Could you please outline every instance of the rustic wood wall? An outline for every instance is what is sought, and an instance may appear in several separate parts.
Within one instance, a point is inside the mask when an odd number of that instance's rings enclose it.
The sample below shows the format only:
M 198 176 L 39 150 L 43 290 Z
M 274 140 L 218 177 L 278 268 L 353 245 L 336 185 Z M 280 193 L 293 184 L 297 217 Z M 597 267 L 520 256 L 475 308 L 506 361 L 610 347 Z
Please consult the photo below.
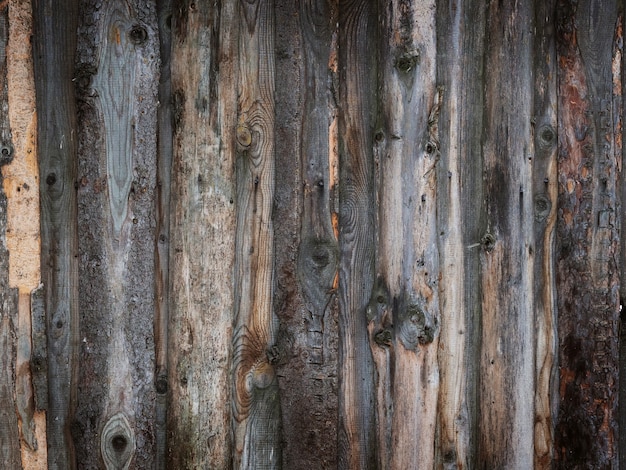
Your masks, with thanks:
M 626 388 L 619 379 L 626 371 L 626 338 L 619 322 L 626 291 L 626 247 L 621 236 L 626 190 L 622 175 L 624 2 L 593 0 L 502 1 L 424 0 L 197 0 L 10 0 L 0 5 L 0 467 L 14 469 L 225 469 L 620 468 L 626 461 Z

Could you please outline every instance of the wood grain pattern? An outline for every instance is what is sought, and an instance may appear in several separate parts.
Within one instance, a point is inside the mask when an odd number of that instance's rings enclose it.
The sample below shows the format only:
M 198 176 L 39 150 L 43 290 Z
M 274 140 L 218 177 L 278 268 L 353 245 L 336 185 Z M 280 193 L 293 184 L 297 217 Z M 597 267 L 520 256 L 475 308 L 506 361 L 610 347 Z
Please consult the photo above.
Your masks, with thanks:
M 554 443 L 555 404 L 558 392 L 557 362 L 557 314 L 555 290 L 555 241 L 557 210 L 557 166 L 556 162 L 557 144 L 557 97 L 556 88 L 557 72 L 554 22 L 555 2 L 543 2 L 535 5 L 534 20 L 535 24 L 533 69 L 535 75 L 533 121 L 534 153 L 532 179 L 535 229 L 534 272 L 535 322 L 535 380 L 534 469 L 551 468 Z
M 435 442 L 437 465 L 443 468 L 471 468 L 475 461 L 477 434 L 477 368 L 480 345 L 480 325 L 478 318 L 481 307 L 480 291 L 477 287 L 480 271 L 481 238 L 484 234 L 485 208 L 483 204 L 483 163 L 481 155 L 484 99 L 483 80 L 485 12 L 473 2 L 455 1 L 438 7 L 437 75 L 444 92 L 439 124 L 441 161 L 438 173 L 438 213 L 441 280 L 439 284 L 442 315 L 439 352 L 440 376 L 441 383 L 438 410 L 438 438 Z
M 233 411 L 234 443 L 233 468 L 277 468 L 281 465 L 280 426 L 280 406 L 278 398 L 278 386 L 270 351 L 276 340 L 277 324 L 273 309 L 273 228 L 272 211 L 274 192 L 274 1 L 242 1 L 239 5 L 239 81 L 237 143 L 237 219 L 235 285 L 235 313 L 233 343 Z
M 555 464 L 560 468 L 593 466 L 607 468 L 617 464 L 617 416 L 619 285 L 617 266 L 618 236 L 615 214 L 617 210 L 616 184 L 622 159 L 621 138 L 621 68 L 620 64 L 622 31 L 617 2 L 582 1 L 577 3 L 562 1 L 557 3 L 558 103 L 559 138 L 558 153 L 558 202 L 559 210 L 557 222 L 558 254 L 556 259 L 559 344 L 559 411 L 555 434 Z
M 276 188 L 273 207 L 275 251 L 274 272 L 274 304 L 280 326 L 273 352 L 280 391 L 283 438 L 283 468 L 336 469 L 336 419 L 328 419 L 337 415 L 337 314 L 336 281 L 338 253 L 332 213 L 337 211 L 336 142 L 336 105 L 333 95 L 333 78 L 336 73 L 336 34 L 337 6 L 335 1 L 322 0 L 296 2 L 276 1 L 275 120 Z
M 400 469 L 412 467 L 417 460 L 426 468 L 434 467 L 434 446 L 439 386 L 439 369 L 437 360 L 441 317 L 439 303 L 439 267 L 437 211 L 437 166 L 439 159 L 439 118 L 444 90 L 436 91 L 435 77 L 436 53 L 435 2 L 389 2 L 381 12 L 381 92 L 379 96 L 382 128 L 375 134 L 374 155 L 380 175 L 377 179 L 379 233 L 377 256 L 377 283 L 367 308 L 370 343 L 377 371 L 377 415 L 380 468 Z
M 490 46 L 485 57 L 485 114 L 483 140 L 485 200 L 487 215 L 481 268 L 482 316 L 482 340 L 480 364 L 478 461 L 483 468 L 532 468 L 534 459 L 533 445 L 534 413 L 533 400 L 528 398 L 534 396 L 534 301 L 528 294 L 533 288 L 534 213 L 532 183 L 532 149 L 530 121 L 532 98 L 532 1 L 490 5 L 486 13 L 486 41 Z
M 17 414 L 15 410 L 15 384 L 16 338 L 18 307 L 18 290 L 10 287 L 9 278 L 9 253 L 7 249 L 6 235 L 7 225 L 7 199 L 4 189 L 2 172 L 0 174 L 0 375 L 0 399 L 5 405 L 0 408 L 0 464 L 5 468 L 21 469 L 20 446 Z M 0 9 L 0 169 L 12 160 L 13 149 L 8 114 L 6 48 L 9 35 L 7 10 L 6 5 Z
M 76 403 L 76 356 L 78 325 L 78 288 L 77 203 L 74 185 L 77 173 L 76 118 L 73 78 L 78 14 L 78 2 L 64 2 L 60 4 L 43 0 L 34 0 L 33 5 L 34 35 L 33 44 L 38 123 L 37 141 L 39 158 L 41 203 L 41 259 L 42 280 L 45 287 L 45 306 L 47 318 L 48 344 L 48 408 L 47 413 L 48 469 L 74 469 L 76 463 L 70 429 Z
M 79 386 L 81 391 L 77 411 L 77 423 L 73 429 L 78 461 L 87 467 L 103 466 L 108 469 L 133 465 L 139 468 L 151 468 L 155 460 L 155 440 L 153 426 L 155 415 L 155 354 L 154 345 L 155 263 L 154 252 L 155 240 L 154 211 L 156 176 L 156 156 L 158 48 L 156 5 L 152 2 L 118 0 L 101 4 L 83 2 L 77 65 L 80 122 L 79 137 L 79 200 L 81 345 Z M 85 42 L 83 34 L 96 42 Z
M 233 284 L 235 252 L 235 147 L 237 72 L 237 1 L 225 1 L 217 8 L 206 2 L 181 1 L 173 3 L 172 34 L 172 84 L 174 129 L 170 232 L 170 282 L 168 370 L 168 468 L 229 468 L 232 457 L 230 361 L 234 302 Z
M 168 340 L 169 297 L 170 213 L 171 178 L 173 143 L 171 76 L 171 38 L 172 0 L 157 0 L 157 8 L 161 64 L 160 69 L 157 120 L 158 127 L 156 209 L 155 284 L 155 316 L 154 320 L 156 404 L 155 415 L 155 439 L 156 443 L 155 466 L 157 470 L 166 470 L 167 438 Z
M 373 117 L 376 110 L 376 63 L 373 51 L 376 47 L 376 12 L 369 0 L 339 1 L 339 57 L 339 109 L 338 116 L 340 179 L 339 198 L 339 300 L 340 304 L 339 327 L 339 389 L 338 468 L 375 468 L 379 462 L 375 420 L 374 366 L 367 328 L 366 310 L 375 280 L 375 230 L 374 162 L 372 144 Z

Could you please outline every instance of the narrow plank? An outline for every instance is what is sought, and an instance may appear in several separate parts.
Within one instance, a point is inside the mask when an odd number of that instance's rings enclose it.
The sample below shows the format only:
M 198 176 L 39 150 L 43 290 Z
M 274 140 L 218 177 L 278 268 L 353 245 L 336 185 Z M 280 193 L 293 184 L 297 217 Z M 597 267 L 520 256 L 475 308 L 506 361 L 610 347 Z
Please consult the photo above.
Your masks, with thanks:
M 235 149 L 237 70 L 237 1 L 224 1 L 217 8 L 207 2 L 182 1 L 173 3 L 172 34 L 172 85 L 174 128 L 170 231 L 170 288 L 168 353 L 168 468 L 229 468 L 232 457 L 230 394 L 230 367 L 234 296 L 233 287 L 235 249 Z
M 9 268 L 9 255 L 6 236 L 7 226 L 7 199 L 4 187 L 4 167 L 13 160 L 13 151 L 8 112 L 7 64 L 6 55 L 6 50 L 9 34 L 7 4 L 0 7 L 0 165 L 2 171 L 0 175 L 0 374 L 0 400 L 7 405 L 0 407 L 0 463 L 3 468 L 10 468 L 21 469 L 20 446 L 18 422 L 15 399 L 15 373 L 18 306 L 18 290 L 10 287 Z
M 337 306 L 335 285 L 338 259 L 337 241 L 332 223 L 337 193 L 331 160 L 336 160 L 336 146 L 332 142 L 336 110 L 332 87 L 334 71 L 330 62 L 336 59 L 337 2 L 328 0 L 293 2 L 288 0 L 276 2 L 276 152 L 276 186 L 273 217 L 277 222 L 274 227 L 275 251 L 275 306 L 280 325 L 277 340 L 276 371 L 279 379 L 283 433 L 283 468 L 336 469 L 337 447 Z
M 534 214 L 532 184 L 531 106 L 533 97 L 532 60 L 533 9 L 530 1 L 490 3 L 486 13 L 486 42 L 489 46 L 485 53 L 485 115 L 483 137 L 485 203 L 487 215 L 481 264 L 482 322 L 480 367 L 478 460 L 482 468 L 532 468 L 534 460 L 533 443 L 534 417 L 534 357 L 534 305 L 531 293 L 533 288 Z
M 171 176 L 173 143 L 171 76 L 171 36 L 172 0 L 157 0 L 158 27 L 160 48 L 160 69 L 158 98 L 159 106 L 157 112 L 157 169 L 156 208 L 155 287 L 155 313 L 154 322 L 156 401 L 155 420 L 155 464 L 156 470 L 166 470 L 167 438 L 167 422 L 168 356 L 169 280 L 170 215 Z
M 440 390 L 438 409 L 438 438 L 435 442 L 437 464 L 441 469 L 471 468 L 476 463 L 477 427 L 477 393 L 480 340 L 480 324 L 476 321 L 481 312 L 481 300 L 477 282 L 480 277 L 481 238 L 484 234 L 485 209 L 483 199 L 482 133 L 484 108 L 483 74 L 484 55 L 485 11 L 474 2 L 456 1 L 437 6 L 437 76 L 444 93 L 439 122 L 441 160 L 438 175 L 438 221 L 440 232 L 439 246 L 441 271 L 440 294 L 442 318 L 439 344 Z
M 48 336 L 48 405 L 47 414 L 48 466 L 50 470 L 75 468 L 76 461 L 70 429 L 76 404 L 77 337 L 78 333 L 77 204 L 75 186 L 77 171 L 76 111 L 74 93 L 74 56 L 78 18 L 78 1 L 69 1 L 60 3 L 44 0 L 33 0 L 34 37 L 33 42 L 34 68 L 37 102 L 37 143 L 39 160 L 41 203 L 41 265 Z
M 340 250 L 339 273 L 339 381 L 338 468 L 375 468 L 379 465 L 378 448 L 376 440 L 374 376 L 375 372 L 367 327 L 366 310 L 374 284 L 375 272 L 375 222 L 374 165 L 372 142 L 373 121 L 376 111 L 376 56 L 372 53 L 376 48 L 376 11 L 372 2 L 365 0 L 339 1 L 339 26 L 338 43 L 339 91 L 338 122 L 339 144 L 339 242 Z
M 533 115 L 534 153 L 532 177 L 535 229 L 534 270 L 535 328 L 535 408 L 534 441 L 534 469 L 550 469 L 553 461 L 554 429 L 556 414 L 555 404 L 558 397 L 556 309 L 555 239 L 557 210 L 557 113 L 557 75 L 555 29 L 555 1 L 535 3 L 534 20 L 535 27 L 533 68 L 535 76 Z
M 152 468 L 155 460 L 155 357 L 154 342 L 155 236 L 154 217 L 156 174 L 156 145 L 159 48 L 155 2 L 118 0 L 99 4 L 83 2 L 79 33 L 77 72 L 80 126 L 79 133 L 79 175 L 78 180 L 80 256 L 80 310 L 81 314 L 79 395 L 73 433 L 80 465 L 113 468 Z
M 272 212 L 274 193 L 274 103 L 274 40 L 275 30 L 273 1 L 256 1 L 240 2 L 239 21 L 239 77 L 237 143 L 237 212 L 235 287 L 235 329 L 233 337 L 233 409 L 234 443 L 233 462 L 234 468 L 278 468 L 281 463 L 280 409 L 277 380 L 270 350 L 276 341 L 277 323 L 273 309 L 273 227 Z
M 558 100 L 558 199 L 557 240 L 558 252 L 556 261 L 559 344 L 559 407 L 555 433 L 555 457 L 560 468 L 586 467 L 607 468 L 617 465 L 618 456 L 617 439 L 619 276 L 617 261 L 619 246 L 618 224 L 615 219 L 617 209 L 616 182 L 622 158 L 621 139 L 621 45 L 623 34 L 618 1 L 602 2 L 587 0 L 579 2 L 560 1 L 557 5 Z
M 434 467 L 435 438 L 439 387 L 438 346 L 441 321 L 438 284 L 440 279 L 437 214 L 437 167 L 439 160 L 439 119 L 443 90 L 437 91 L 435 82 L 436 52 L 435 1 L 417 2 L 391 1 L 380 10 L 380 53 L 381 83 L 380 102 L 381 126 L 374 137 L 374 155 L 378 171 L 378 219 L 377 282 L 367 308 L 370 341 L 378 378 L 376 386 L 377 401 L 379 468 L 400 469 L 411 468 L 417 460 L 426 468 Z

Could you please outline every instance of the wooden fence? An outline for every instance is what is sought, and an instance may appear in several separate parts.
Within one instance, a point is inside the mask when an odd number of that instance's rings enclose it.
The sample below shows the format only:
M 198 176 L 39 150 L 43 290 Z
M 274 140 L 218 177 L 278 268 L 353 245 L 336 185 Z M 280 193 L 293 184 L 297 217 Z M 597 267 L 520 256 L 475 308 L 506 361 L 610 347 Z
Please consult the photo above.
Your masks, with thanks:
M 624 2 L 613 0 L 105 0 L 5 0 L 0 7 L 0 467 L 10 469 L 433 469 L 626 468 L 626 410 L 626 388 L 618 382 L 626 367 L 620 333 L 621 299 L 626 298 L 626 251 L 621 238 L 626 190 L 622 175 Z

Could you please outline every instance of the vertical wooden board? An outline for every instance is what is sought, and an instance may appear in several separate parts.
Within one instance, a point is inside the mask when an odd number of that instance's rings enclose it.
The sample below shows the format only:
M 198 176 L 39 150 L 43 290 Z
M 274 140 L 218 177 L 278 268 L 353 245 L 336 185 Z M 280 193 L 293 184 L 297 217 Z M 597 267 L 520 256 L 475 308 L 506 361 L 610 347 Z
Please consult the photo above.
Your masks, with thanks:
M 5 193 L 3 171 L 0 175 L 0 399 L 5 405 L 1 407 L 0 418 L 0 464 L 5 468 L 21 469 L 19 431 L 15 400 L 15 367 L 16 357 L 18 302 L 18 290 L 10 287 L 9 276 L 9 253 L 7 249 L 6 231 L 7 227 L 7 198 Z M 8 111 L 9 104 L 8 100 L 6 48 L 9 36 L 7 4 L 0 8 L 0 169 L 10 163 L 13 157 L 13 148 L 10 129 Z
M 76 163 L 76 113 L 74 93 L 74 56 L 78 18 L 78 2 L 64 2 L 60 5 L 52 1 L 36 0 L 33 4 L 34 33 L 33 48 L 38 120 L 37 140 L 39 160 L 41 204 L 41 266 L 44 289 L 44 302 L 47 320 L 48 384 L 47 432 L 48 438 L 48 469 L 72 469 L 76 463 L 70 428 L 74 415 L 76 393 L 77 337 L 78 330 L 77 209 L 75 184 L 77 172 Z
M 168 356 L 169 280 L 170 218 L 171 172 L 172 166 L 173 136 L 171 78 L 171 38 L 172 0 L 157 0 L 157 11 L 160 52 L 160 67 L 157 116 L 157 166 L 156 205 L 155 288 L 155 312 L 154 323 L 156 396 L 155 411 L 155 466 L 157 470 L 166 469 L 167 423 Z
M 377 372 L 376 388 L 379 468 L 402 469 L 412 467 L 418 461 L 426 468 L 434 467 L 434 458 L 439 382 L 438 352 L 440 323 L 438 230 L 436 213 L 437 207 L 437 167 L 439 160 L 439 119 L 443 90 L 436 91 L 436 38 L 434 2 L 392 2 L 380 6 L 380 93 L 379 100 L 380 124 L 374 136 L 374 155 L 377 177 L 378 222 L 377 279 L 366 311 L 370 343 Z
M 617 440 L 619 279 L 617 262 L 619 238 L 616 219 L 617 203 L 616 184 L 621 162 L 621 46 L 623 38 L 621 19 L 618 15 L 618 1 L 601 2 L 589 0 L 580 2 L 559 1 L 557 5 L 558 103 L 558 164 L 557 273 L 559 349 L 559 411 L 555 434 L 555 457 L 558 468 L 588 467 L 605 468 L 617 465 L 618 453 Z
M 555 2 L 541 2 L 535 4 L 534 21 L 535 26 L 534 49 L 534 71 L 535 79 L 532 121 L 533 125 L 534 153 L 532 176 L 534 215 L 534 253 L 535 349 L 535 388 L 534 469 L 550 468 L 553 460 L 554 426 L 558 393 L 557 363 L 555 257 L 554 251 L 557 210 L 557 166 L 556 162 L 557 142 L 556 110 L 557 106 L 556 83 L 557 71 L 555 33 Z
M 174 127 L 171 213 L 168 387 L 168 468 L 229 468 L 232 457 L 232 446 L 230 402 L 230 367 L 234 296 L 233 285 L 235 250 L 235 149 L 237 66 L 237 1 L 224 1 L 218 9 L 205 2 L 182 1 L 173 3 L 172 34 L 172 88 Z
M 337 466 L 336 426 L 337 402 L 337 304 L 334 286 L 337 270 L 337 243 L 332 223 L 336 192 L 336 179 L 331 161 L 336 159 L 336 144 L 332 142 L 336 107 L 333 97 L 333 75 L 336 71 L 332 61 L 336 61 L 336 1 L 321 0 L 296 2 L 284 1 L 276 3 L 276 181 L 274 212 L 275 268 L 275 308 L 280 325 L 276 346 L 277 375 L 280 388 L 283 434 L 283 468 L 302 468 L 331 469 Z
M 159 48 L 155 4 L 151 2 L 119 0 L 105 3 L 86 1 L 82 3 L 76 76 L 79 104 L 79 168 L 78 185 L 80 252 L 80 352 L 79 394 L 75 421 L 72 431 L 77 450 L 77 460 L 86 468 L 150 468 L 154 463 L 155 373 L 154 328 L 155 245 L 156 125 Z
M 281 465 L 280 407 L 277 382 L 271 350 L 276 340 L 277 324 L 273 309 L 273 226 L 272 213 L 274 193 L 274 129 L 275 115 L 274 76 L 274 38 L 275 32 L 274 1 L 240 2 L 237 20 L 239 24 L 239 74 L 237 142 L 237 213 L 235 287 L 235 329 L 233 337 L 232 392 L 234 445 L 233 460 L 234 468 L 275 468 Z
M 487 216 L 481 270 L 482 310 L 482 334 L 480 364 L 478 461 L 483 468 L 532 468 L 533 461 L 534 397 L 534 306 L 532 294 L 533 283 L 533 192 L 531 175 L 533 151 L 531 137 L 531 107 L 533 95 L 532 60 L 533 9 L 530 1 L 491 3 L 486 12 L 485 115 L 483 136 L 485 200 Z
M 366 310 L 374 284 L 375 270 L 375 226 L 374 163 L 372 142 L 375 123 L 377 64 L 373 52 L 376 48 L 376 11 L 372 2 L 365 0 L 339 1 L 338 49 L 339 85 L 338 128 L 339 138 L 339 256 L 339 385 L 338 460 L 339 468 L 376 468 L 379 464 L 376 436 L 375 412 L 374 367 L 367 328 Z
M 477 436 L 477 394 L 480 333 L 481 292 L 479 283 L 480 273 L 481 239 L 484 235 L 485 213 L 483 190 L 482 133 L 484 108 L 483 81 L 485 11 L 474 2 L 456 1 L 438 7 L 437 14 L 437 80 L 444 94 L 439 120 L 440 148 L 441 160 L 438 175 L 438 221 L 440 232 L 439 246 L 441 265 L 440 295 L 442 316 L 439 349 L 440 378 L 441 382 L 438 415 L 438 438 L 435 444 L 438 466 L 445 468 L 471 468 L 475 463 Z

